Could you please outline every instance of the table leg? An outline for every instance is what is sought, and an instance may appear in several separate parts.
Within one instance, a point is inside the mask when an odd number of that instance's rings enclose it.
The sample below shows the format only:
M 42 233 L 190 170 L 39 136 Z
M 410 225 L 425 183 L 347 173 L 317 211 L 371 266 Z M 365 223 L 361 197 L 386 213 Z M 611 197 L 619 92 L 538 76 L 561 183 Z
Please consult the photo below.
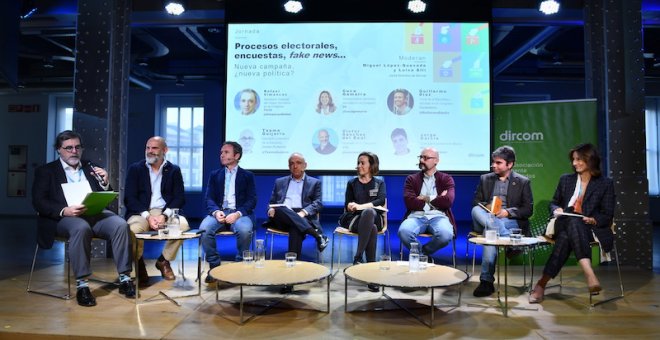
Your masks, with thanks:
M 505 299 L 503 313 L 504 317 L 507 317 L 508 311 L 508 289 L 507 291 L 508 283 L 508 259 L 506 256 L 506 250 L 507 248 L 505 246 L 504 263 L 504 275 L 505 279 L 504 286 L 504 301 Z
M 243 285 L 240 285 L 240 308 L 239 306 L 240 314 L 240 322 L 241 326 L 244 322 L 243 319 Z M 217 287 L 217 282 L 216 285 Z
M 198 296 L 201 296 L 201 273 L 202 259 L 201 250 L 202 248 L 201 237 L 198 237 L 198 256 L 197 271 L 198 277 L 197 275 L 198 289 Z M 216 301 L 217 299 L 217 283 L 216 285 Z
M 431 288 L 431 301 L 430 305 L 431 309 L 431 313 L 430 328 L 434 327 L 433 326 L 434 318 L 435 305 L 434 304 L 434 288 Z
M 135 301 L 136 307 L 139 303 L 138 297 L 139 295 L 139 268 L 138 263 L 139 259 L 135 255 L 137 254 L 138 246 L 138 242 L 142 242 L 141 241 L 136 239 L 135 245 L 134 258 L 135 270 L 136 274 L 135 281 L 136 290 L 135 295 Z
M 344 293 L 345 299 L 345 313 L 349 312 L 347 310 L 347 283 L 348 279 L 346 275 L 345 277 L 345 286 L 344 284 L 345 291 L 345 295 Z
M 327 291 L 326 289 L 327 295 L 327 313 L 330 313 L 330 283 L 332 276 L 333 275 L 331 275 L 327 277 Z

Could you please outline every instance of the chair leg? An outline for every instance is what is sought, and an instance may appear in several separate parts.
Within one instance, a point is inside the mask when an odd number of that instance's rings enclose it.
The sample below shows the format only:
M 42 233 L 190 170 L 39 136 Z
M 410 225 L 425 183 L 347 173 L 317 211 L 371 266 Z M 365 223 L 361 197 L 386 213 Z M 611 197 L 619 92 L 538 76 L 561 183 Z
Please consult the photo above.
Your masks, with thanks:
M 452 255 L 453 267 L 455 268 L 457 267 L 456 260 L 456 243 L 455 239 L 452 239 Z
M 274 238 L 274 234 L 272 233 L 269 235 L 271 236 L 270 243 L 270 260 L 274 259 L 273 258 L 273 252 Z
M 593 295 L 589 294 L 589 303 L 591 307 L 593 307 L 609 302 L 620 299 L 624 297 L 624 287 L 621 274 L 618 253 L 616 246 L 616 242 L 614 242 L 612 251 L 614 252 L 617 269 L 617 273 L 619 281 L 620 293 L 619 295 L 594 303 L 592 299 Z
M 331 260 L 331 267 L 330 273 L 334 278 L 334 268 L 335 244 L 335 232 L 333 232 L 332 237 L 332 241 Z M 339 267 L 338 268 L 339 270 Z
M 71 282 L 70 263 L 68 255 L 68 242 L 65 242 L 65 260 L 67 267 L 66 271 L 67 281 L 67 293 L 64 295 L 59 295 L 43 291 L 39 291 L 31 289 L 31 283 L 33 275 L 39 248 L 38 243 L 35 249 L 33 259 L 27 285 L 26 292 L 33 293 L 53 297 L 65 300 L 69 300 L 73 298 L 71 290 Z

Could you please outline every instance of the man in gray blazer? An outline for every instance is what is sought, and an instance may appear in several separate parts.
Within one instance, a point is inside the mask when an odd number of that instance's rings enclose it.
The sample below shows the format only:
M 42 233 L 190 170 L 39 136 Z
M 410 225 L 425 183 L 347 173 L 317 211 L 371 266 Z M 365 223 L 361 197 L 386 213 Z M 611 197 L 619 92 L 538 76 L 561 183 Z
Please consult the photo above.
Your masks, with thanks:
M 503 146 L 496 149 L 491 155 L 493 172 L 481 176 L 473 201 L 472 218 L 475 231 L 482 232 L 488 225 L 490 221 L 498 230 L 500 236 L 508 236 L 511 228 L 521 228 L 524 235 L 529 235 L 529 218 L 533 212 L 533 202 L 530 179 L 511 170 L 515 163 L 515 150 L 509 146 Z M 494 291 L 494 276 L 497 251 L 496 246 L 483 246 L 482 269 L 480 277 L 480 284 L 472 294 L 477 297 L 483 297 L 491 295 Z M 493 214 L 480 207 L 479 202 L 488 208 L 494 196 L 498 196 L 502 201 L 502 206 L 498 214 Z
M 311 235 L 316 239 L 318 251 L 322 251 L 328 246 L 328 239 L 322 232 L 318 214 L 322 208 L 321 185 L 320 180 L 306 175 L 305 172 L 307 165 L 303 155 L 299 153 L 293 153 L 289 158 L 288 162 L 291 175 L 283 177 L 277 179 L 269 202 L 268 220 L 263 226 L 289 232 L 289 252 L 295 252 L 300 259 L 303 240 L 307 234 Z

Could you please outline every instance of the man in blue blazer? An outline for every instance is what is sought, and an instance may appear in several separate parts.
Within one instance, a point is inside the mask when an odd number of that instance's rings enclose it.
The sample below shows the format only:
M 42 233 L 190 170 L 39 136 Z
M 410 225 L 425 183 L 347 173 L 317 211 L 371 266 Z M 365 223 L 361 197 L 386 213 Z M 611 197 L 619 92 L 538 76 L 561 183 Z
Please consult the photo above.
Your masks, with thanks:
M 482 232 L 491 220 L 494 227 L 496 227 L 500 236 L 506 236 L 510 234 L 510 229 L 520 228 L 525 235 L 529 235 L 529 220 L 533 212 L 533 200 L 530 179 L 511 170 L 515 163 L 515 150 L 509 146 L 502 146 L 493 151 L 491 157 L 492 161 L 491 166 L 493 172 L 482 175 L 474 196 L 472 212 L 473 228 L 478 232 Z M 497 253 L 496 246 L 483 246 L 482 269 L 480 277 L 480 283 L 472 294 L 477 297 L 483 297 L 491 295 L 495 291 L 494 284 L 494 276 Z M 498 196 L 502 201 L 502 206 L 498 214 L 492 214 L 478 205 L 480 203 L 488 208 L 493 196 Z
M 129 166 L 126 178 L 124 192 L 124 202 L 126 209 L 125 217 L 131 230 L 132 243 L 136 245 L 135 233 L 141 233 L 158 230 L 162 226 L 171 218 L 175 209 L 181 209 L 185 203 L 184 192 L 184 182 L 180 168 L 166 159 L 168 148 L 165 139 L 159 136 L 154 136 L 147 141 L 145 151 L 145 159 L 134 163 Z M 155 266 L 161 272 L 161 276 L 167 280 L 174 280 L 175 276 L 169 262 L 176 258 L 177 251 L 182 244 L 182 240 L 174 241 L 167 241 L 161 254 L 157 260 Z M 143 257 L 143 241 L 137 243 L 137 249 L 134 255 L 138 260 L 139 280 L 144 283 L 149 279 Z M 180 228 L 183 232 L 189 229 L 188 221 L 178 213 Z
M 204 231 L 202 238 L 202 243 L 210 269 L 220 265 L 221 260 L 217 248 L 215 235 L 219 230 L 231 230 L 236 235 L 238 252 L 236 256 L 236 261 L 241 261 L 243 251 L 248 250 L 253 232 L 254 218 L 254 211 L 257 200 L 254 175 L 252 172 L 242 169 L 238 165 L 242 155 L 242 148 L 239 143 L 232 141 L 226 141 L 221 148 L 220 160 L 223 167 L 212 172 L 209 178 L 205 196 L 208 215 L 201 221 L 200 230 Z M 206 283 L 212 283 L 216 280 L 209 274 L 206 279 Z
M 303 239 L 307 233 L 311 235 L 316 239 L 318 251 L 323 251 L 329 242 L 327 236 L 323 235 L 318 214 L 322 208 L 321 185 L 320 180 L 306 175 L 305 171 L 307 164 L 302 153 L 293 153 L 289 158 L 288 162 L 291 175 L 276 179 L 270 201 L 268 213 L 269 219 L 265 224 L 266 227 L 272 227 L 289 233 L 289 252 L 295 252 L 300 259 Z
M 88 278 L 92 273 L 90 264 L 91 254 L 91 243 L 93 236 L 110 241 L 120 283 L 119 292 L 129 298 L 135 296 L 135 287 L 130 277 L 131 261 L 130 233 L 125 220 L 106 209 L 96 215 L 85 215 L 87 208 L 78 202 L 67 202 L 64 192 L 63 186 L 83 186 L 89 191 L 98 191 L 111 190 L 107 173 L 104 169 L 92 165 L 91 162 L 82 160 L 83 149 L 82 138 L 78 133 L 68 130 L 57 134 L 55 146 L 59 159 L 36 168 L 32 192 L 32 203 L 38 214 L 38 242 L 41 248 L 48 249 L 52 247 L 55 236 L 67 238 L 69 245 L 67 254 L 76 277 L 77 290 L 76 297 L 79 305 L 89 307 L 97 305 L 88 285 Z

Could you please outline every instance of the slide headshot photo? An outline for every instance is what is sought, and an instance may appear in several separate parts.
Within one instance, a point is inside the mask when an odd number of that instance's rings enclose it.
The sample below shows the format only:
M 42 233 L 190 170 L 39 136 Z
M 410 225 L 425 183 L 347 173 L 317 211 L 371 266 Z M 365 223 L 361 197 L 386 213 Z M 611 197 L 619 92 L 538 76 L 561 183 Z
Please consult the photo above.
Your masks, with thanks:
M 336 108 L 331 95 L 329 91 L 324 90 L 320 92 L 318 99 L 318 103 L 317 103 L 315 111 L 320 114 L 329 115 L 335 112 Z
M 252 153 L 252 151 L 255 141 L 255 139 L 252 131 L 248 129 L 246 129 L 241 131 L 238 140 L 238 142 L 241 146 L 243 150 L 243 154 Z
M 405 130 L 401 128 L 395 128 L 391 134 L 391 139 L 393 146 L 394 150 L 394 154 L 397 156 L 405 155 L 409 154 L 410 150 L 408 147 L 408 141 L 407 134 Z
M 335 132 L 330 129 L 319 129 L 315 134 L 313 140 L 313 144 L 315 151 L 321 154 L 329 154 L 333 153 L 336 149 L 336 142 L 337 138 Z
M 248 88 L 243 90 L 236 94 L 234 101 L 234 104 L 237 110 L 240 110 L 241 115 L 250 115 L 256 112 L 259 106 L 260 102 L 259 97 L 256 91 L 252 89 Z
M 404 89 L 396 89 L 392 91 L 388 97 L 388 106 L 391 112 L 397 115 L 404 115 L 410 112 L 414 104 L 414 100 L 412 96 L 408 90 Z

